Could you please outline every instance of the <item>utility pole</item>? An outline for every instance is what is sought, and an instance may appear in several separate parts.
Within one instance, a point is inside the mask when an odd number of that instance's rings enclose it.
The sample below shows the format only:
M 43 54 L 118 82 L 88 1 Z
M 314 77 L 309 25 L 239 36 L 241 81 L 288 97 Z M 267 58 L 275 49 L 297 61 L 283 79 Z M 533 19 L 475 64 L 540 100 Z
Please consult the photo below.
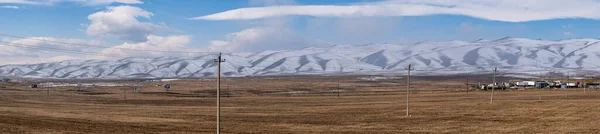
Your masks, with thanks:
M 467 86 L 466 91 L 467 96 L 469 92 L 469 87 L 470 89 L 469 84 L 468 78 L 466 78 L 466 88 Z
M 570 76 L 569 72 L 567 72 L 567 77 L 566 75 L 567 78 L 566 83 L 567 89 L 568 87 L 569 89 L 568 84 L 570 81 Z
M 582 84 L 583 86 L 583 93 L 587 92 L 585 91 L 586 89 L 585 85 L 587 83 L 585 82 L 586 78 L 584 74 L 583 77 L 583 82 L 579 84 Z M 578 84 L 577 86 L 579 86 Z
M 124 100 L 128 99 L 127 98 L 127 94 L 126 93 L 127 89 L 122 90 L 124 91 Z
M 218 58 L 219 59 L 214 59 L 214 62 L 217 62 L 218 66 L 217 71 L 217 134 L 220 134 L 220 82 L 221 62 L 225 62 L 225 59 L 222 59 L 221 54 L 220 52 Z
M 337 96 L 339 99 L 341 90 L 340 87 L 340 83 L 338 79 L 337 88 Z
M 492 92 L 490 100 L 490 104 L 494 103 L 493 102 L 494 92 L 496 84 L 496 79 L 497 67 L 495 67 L 493 71 L 493 81 Z
M 231 84 L 226 82 L 227 86 L 227 98 L 229 98 L 231 94 L 230 91 L 230 86 Z M 226 81 L 228 81 L 227 79 Z M 231 81 L 230 79 L 229 81 Z
M 407 92 L 406 97 L 407 98 L 406 105 L 406 117 L 410 117 L 409 112 L 409 104 L 410 100 L 409 96 L 410 92 L 410 72 L 415 69 L 411 67 L 413 66 L 410 63 L 407 68 L 406 68 L 408 72 L 407 83 L 407 89 L 406 94 Z
M 49 87 L 50 89 L 49 85 L 49 83 L 46 88 L 47 90 L 47 95 L 49 95 Z
M 538 101 L 541 101 L 541 95 L 542 89 L 538 89 Z

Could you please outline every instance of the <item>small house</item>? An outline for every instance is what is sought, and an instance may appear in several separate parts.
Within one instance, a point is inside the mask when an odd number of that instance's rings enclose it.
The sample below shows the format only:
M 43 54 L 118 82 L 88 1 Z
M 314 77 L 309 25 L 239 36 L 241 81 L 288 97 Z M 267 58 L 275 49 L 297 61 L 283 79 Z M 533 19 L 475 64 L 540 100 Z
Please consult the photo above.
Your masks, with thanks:
M 577 88 L 578 87 L 577 83 L 575 83 L 569 82 L 571 83 L 567 83 L 565 84 L 567 88 Z
M 548 82 L 538 81 L 539 82 L 535 82 L 535 87 L 538 88 L 545 88 L 549 86 L 550 84 Z
M 516 82 L 517 87 L 518 86 L 525 87 L 530 87 L 535 86 L 535 83 L 537 82 L 531 81 L 523 81 L 519 82 Z

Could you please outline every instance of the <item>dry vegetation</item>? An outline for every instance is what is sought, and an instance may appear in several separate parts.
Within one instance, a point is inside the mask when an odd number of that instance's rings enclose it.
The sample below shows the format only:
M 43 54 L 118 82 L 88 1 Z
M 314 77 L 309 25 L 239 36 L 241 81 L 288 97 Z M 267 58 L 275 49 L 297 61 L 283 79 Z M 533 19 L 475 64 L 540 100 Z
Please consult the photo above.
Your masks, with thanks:
M 348 76 L 346 77 L 292 77 L 262 78 L 230 78 L 223 80 L 222 93 L 222 129 L 224 133 L 412 133 L 417 132 L 430 133 L 592 133 L 600 131 L 597 126 L 600 122 L 599 118 L 600 92 L 596 90 L 589 90 L 584 93 L 582 89 L 536 90 L 538 89 L 497 91 L 494 104 L 489 104 L 490 91 L 472 91 L 467 95 L 465 91 L 464 76 L 430 77 L 414 77 L 414 91 L 411 95 L 411 117 L 405 117 L 405 80 L 401 78 L 372 81 L 358 79 L 365 76 Z M 26 83 L 0 83 L 0 132 L 5 133 L 214 133 L 216 125 L 215 83 L 214 79 L 170 81 L 173 88 L 168 92 L 156 85 L 168 82 L 139 83 L 135 82 L 121 82 L 144 85 L 142 92 L 137 93 L 127 87 L 77 88 L 71 87 L 51 88 L 48 95 L 45 88 L 29 88 Z M 475 81 L 487 82 L 489 77 L 477 77 L 469 76 Z M 343 91 L 338 98 L 336 91 Z

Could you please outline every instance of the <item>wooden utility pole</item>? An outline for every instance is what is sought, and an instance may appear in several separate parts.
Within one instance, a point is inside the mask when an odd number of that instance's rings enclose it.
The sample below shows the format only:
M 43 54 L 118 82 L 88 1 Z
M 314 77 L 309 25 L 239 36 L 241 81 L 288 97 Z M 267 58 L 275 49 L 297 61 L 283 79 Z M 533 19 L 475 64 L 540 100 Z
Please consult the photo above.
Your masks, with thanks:
M 225 62 L 225 59 L 222 59 L 221 54 L 220 52 L 218 58 L 219 59 L 214 59 L 214 62 L 217 62 L 218 66 L 217 71 L 217 134 L 220 134 L 220 82 L 221 62 Z
M 340 87 L 340 83 L 338 79 L 337 88 L 337 96 L 339 99 L 341 90 Z
M 229 83 L 226 82 L 227 85 L 227 98 L 229 98 L 231 94 L 231 92 L 230 92 L 230 85 L 232 85 L 230 84 L 231 82 Z M 229 81 L 231 81 L 230 79 Z M 226 80 L 227 81 L 227 80 Z
M 124 100 L 128 99 L 127 98 L 127 94 L 126 93 L 127 89 L 122 90 L 124 91 Z
M 49 95 L 50 82 L 48 81 L 46 81 L 46 82 L 47 95 Z
M 567 72 L 567 76 L 565 77 L 567 77 L 566 84 L 566 88 L 570 88 L 568 86 L 568 84 L 570 81 L 570 76 L 569 72 Z
M 496 83 L 496 78 L 497 68 L 495 67 L 493 71 L 493 78 L 492 91 L 490 100 L 490 104 L 491 104 L 493 103 L 494 91 L 497 84 Z
M 584 75 L 583 79 L 583 83 L 584 93 L 586 93 L 586 88 L 587 90 L 586 85 L 586 76 Z
M 466 88 L 467 86 L 466 91 L 467 96 L 468 95 L 470 87 L 469 86 L 469 82 L 467 77 L 466 79 Z
M 542 89 L 538 89 L 538 100 L 541 101 L 541 95 Z
M 408 73 L 407 78 L 407 89 L 406 94 L 407 92 L 406 97 L 407 98 L 406 105 L 406 117 L 410 117 L 409 112 L 409 104 L 410 100 L 409 96 L 410 92 L 410 72 L 415 69 L 411 67 L 413 66 L 410 63 L 407 68 Z

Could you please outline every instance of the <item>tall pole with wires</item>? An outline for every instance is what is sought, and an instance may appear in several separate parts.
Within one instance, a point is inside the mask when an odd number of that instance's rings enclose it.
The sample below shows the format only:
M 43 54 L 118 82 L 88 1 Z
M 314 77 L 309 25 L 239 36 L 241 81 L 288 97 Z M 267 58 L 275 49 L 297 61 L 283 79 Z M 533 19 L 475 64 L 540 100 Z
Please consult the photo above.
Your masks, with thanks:
M 467 86 L 466 91 L 467 96 L 469 93 L 470 86 L 469 85 L 469 80 L 470 79 L 466 78 L 466 88 Z
M 497 84 L 496 83 L 496 78 L 497 68 L 495 67 L 493 71 L 493 83 L 491 91 L 492 89 L 492 91 L 490 99 L 490 104 L 491 104 L 493 103 L 494 91 Z
M 222 59 L 221 54 L 220 52 L 218 58 L 219 59 L 214 59 L 214 62 L 217 62 L 217 94 L 217 134 L 220 134 L 220 85 L 221 87 L 220 82 L 221 62 L 225 62 L 225 59 Z
M 410 108 L 409 106 L 410 100 L 409 96 L 410 92 L 410 75 L 412 70 L 414 70 L 414 69 L 410 63 L 407 68 L 406 68 L 408 72 L 407 77 L 407 84 L 406 99 L 407 97 L 406 104 L 406 117 L 407 117 L 411 116 L 409 114 L 409 108 Z
M 583 79 L 583 83 L 582 84 L 584 89 L 584 93 L 586 93 L 587 87 L 586 86 L 587 82 L 586 81 L 587 79 L 585 75 L 584 75 Z
M 50 83 L 47 79 L 46 84 L 47 95 L 49 95 Z
M 340 82 L 338 79 L 337 86 L 337 96 L 339 99 L 341 90 L 340 87 Z

